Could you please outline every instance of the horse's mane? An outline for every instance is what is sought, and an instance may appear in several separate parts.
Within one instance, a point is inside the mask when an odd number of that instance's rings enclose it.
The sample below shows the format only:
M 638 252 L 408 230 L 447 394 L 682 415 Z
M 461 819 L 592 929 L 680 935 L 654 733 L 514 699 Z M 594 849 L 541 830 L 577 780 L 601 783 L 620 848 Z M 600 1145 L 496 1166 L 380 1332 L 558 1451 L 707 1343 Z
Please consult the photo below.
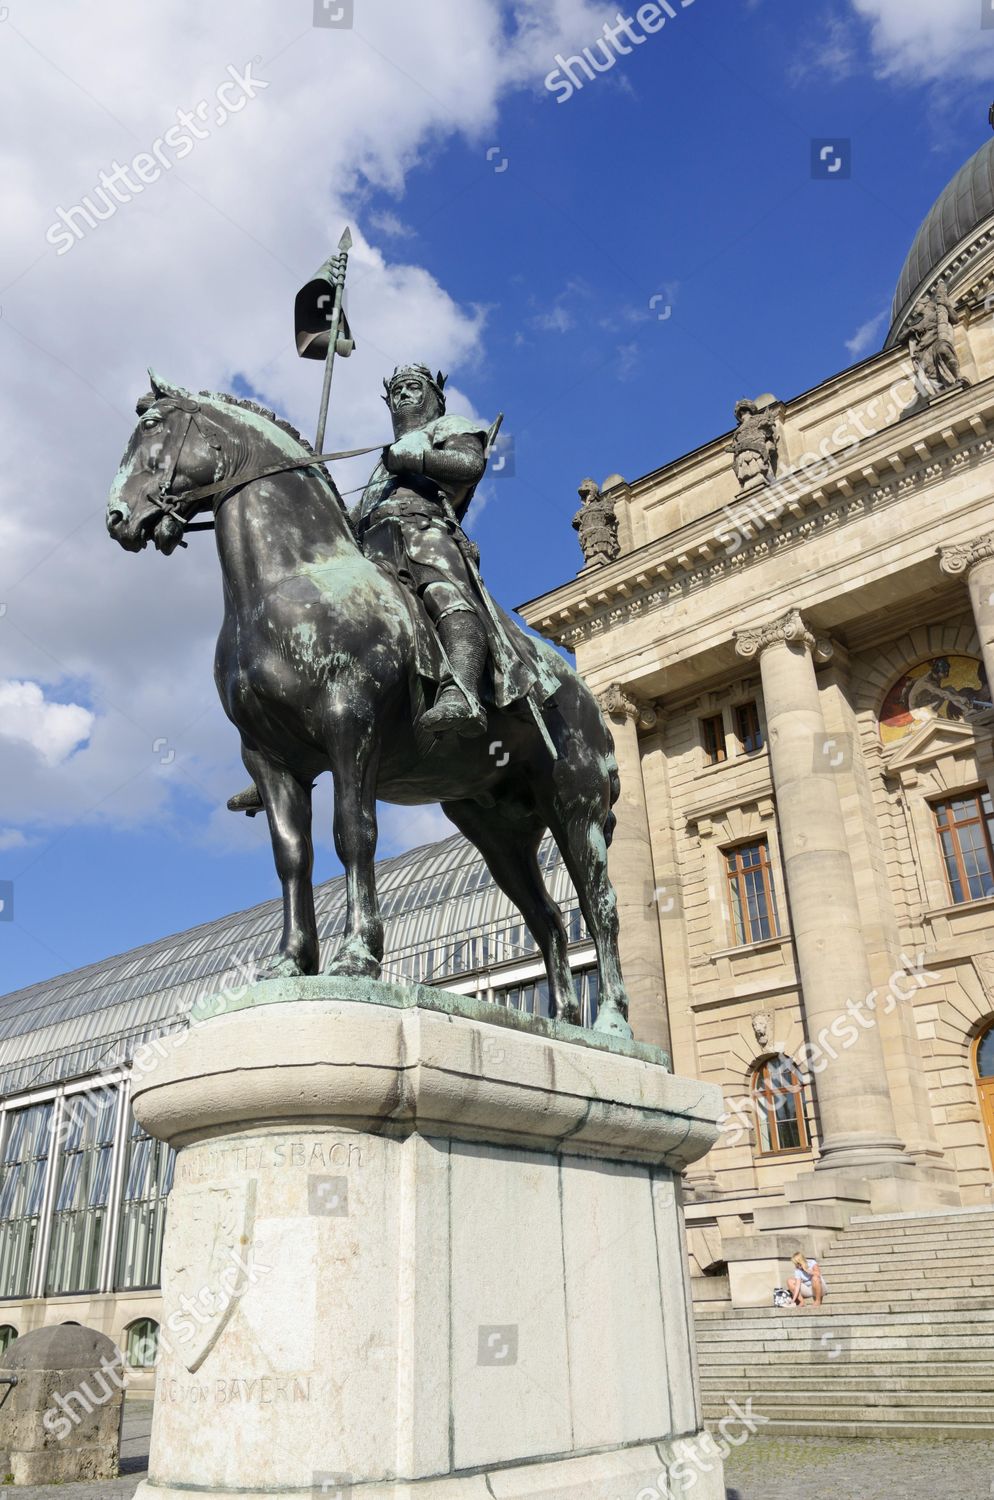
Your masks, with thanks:
M 250 399 L 239 397 L 229 393 L 205 391 L 198 393 L 202 396 L 217 399 L 228 405 L 247 410 L 270 421 L 285 433 L 297 441 L 306 452 L 315 453 L 313 446 L 299 431 L 293 424 L 273 411 Z
M 271 422 L 300 445 L 306 453 L 314 454 L 315 450 L 310 441 L 302 435 L 294 425 L 270 409 L 253 400 L 222 392 L 200 391 L 201 396 L 218 400 L 227 405 L 249 411 Z M 324 463 L 316 463 L 313 467 L 323 475 L 351 530 L 354 530 L 348 510 L 329 471 Z

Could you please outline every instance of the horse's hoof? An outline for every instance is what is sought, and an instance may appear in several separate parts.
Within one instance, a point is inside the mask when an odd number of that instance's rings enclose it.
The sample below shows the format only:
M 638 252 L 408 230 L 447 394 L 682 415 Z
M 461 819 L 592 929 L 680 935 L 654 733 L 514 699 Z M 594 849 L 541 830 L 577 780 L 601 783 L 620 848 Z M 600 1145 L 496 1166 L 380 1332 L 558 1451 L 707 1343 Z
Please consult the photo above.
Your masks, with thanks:
M 598 1033 L 620 1037 L 629 1040 L 634 1040 L 634 1034 L 623 1013 L 617 1006 L 604 1005 L 599 1011 L 593 1030 Z
M 305 973 L 303 966 L 295 958 L 285 955 L 277 959 L 260 977 L 264 980 L 304 977 Z
M 367 978 L 377 980 L 381 977 L 382 964 L 368 950 L 343 947 L 326 967 L 324 971 L 327 975 L 346 978 Z

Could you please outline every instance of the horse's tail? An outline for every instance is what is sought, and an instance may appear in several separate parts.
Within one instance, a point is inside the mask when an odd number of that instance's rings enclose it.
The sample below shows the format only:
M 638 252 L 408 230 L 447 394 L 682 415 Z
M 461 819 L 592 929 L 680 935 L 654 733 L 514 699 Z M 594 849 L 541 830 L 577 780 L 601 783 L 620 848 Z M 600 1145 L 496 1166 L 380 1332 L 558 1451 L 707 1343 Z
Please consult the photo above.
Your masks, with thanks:
M 616 759 L 612 756 L 608 764 L 609 801 L 611 809 L 619 799 L 621 787 L 618 767 Z M 604 835 L 606 847 L 610 847 L 617 824 L 617 818 L 614 811 L 609 809 L 604 824 Z

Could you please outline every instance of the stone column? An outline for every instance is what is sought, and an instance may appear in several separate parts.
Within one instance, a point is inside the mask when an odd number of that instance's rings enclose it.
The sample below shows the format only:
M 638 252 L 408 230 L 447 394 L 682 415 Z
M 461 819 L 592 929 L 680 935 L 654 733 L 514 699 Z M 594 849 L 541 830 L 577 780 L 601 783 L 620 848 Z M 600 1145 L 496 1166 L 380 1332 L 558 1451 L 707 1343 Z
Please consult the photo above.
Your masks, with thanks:
M 653 728 L 657 719 L 654 709 L 615 684 L 599 695 L 600 705 L 610 721 L 620 779 L 620 797 L 614 808 L 617 823 L 609 853 L 609 874 L 618 899 L 622 969 L 630 1004 L 629 1022 L 637 1039 L 668 1050 L 670 1045 L 658 908 L 655 899 L 656 883 L 652 859 L 647 808 L 637 730 Z
M 831 643 L 816 639 L 795 609 L 766 626 L 736 633 L 736 650 L 741 656 L 759 659 L 768 728 L 770 758 L 794 940 L 821 1125 L 820 1169 L 847 1170 L 873 1175 L 906 1161 L 895 1127 L 880 1032 L 871 1009 L 846 1009 L 864 1005 L 873 988 L 860 922 L 859 907 L 836 778 L 832 767 L 813 659 L 828 660 Z
M 982 655 L 989 683 L 994 691 L 994 534 L 989 533 L 977 537 L 973 541 L 938 548 L 941 570 L 952 577 L 965 574 Z

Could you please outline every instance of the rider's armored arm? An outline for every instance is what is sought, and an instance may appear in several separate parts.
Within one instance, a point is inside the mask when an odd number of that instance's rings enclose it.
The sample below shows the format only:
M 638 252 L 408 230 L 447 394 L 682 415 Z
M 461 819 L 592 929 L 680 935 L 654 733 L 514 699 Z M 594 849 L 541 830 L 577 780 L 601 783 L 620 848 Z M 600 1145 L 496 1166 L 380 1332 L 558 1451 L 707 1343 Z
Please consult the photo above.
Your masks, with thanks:
M 476 486 L 483 477 L 486 467 L 486 461 L 483 444 L 479 437 L 467 434 L 449 438 L 442 447 L 426 446 L 423 456 L 423 474 L 448 489 L 470 489 Z

